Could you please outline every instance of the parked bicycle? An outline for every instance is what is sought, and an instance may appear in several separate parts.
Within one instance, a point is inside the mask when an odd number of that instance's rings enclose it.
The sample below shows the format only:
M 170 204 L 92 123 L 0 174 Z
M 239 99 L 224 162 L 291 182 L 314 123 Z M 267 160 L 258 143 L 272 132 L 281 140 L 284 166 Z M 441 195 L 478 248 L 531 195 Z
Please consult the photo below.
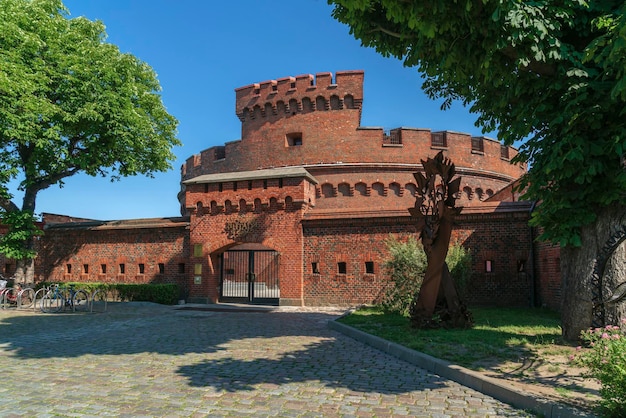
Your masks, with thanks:
M 3 308 L 11 307 L 22 308 L 29 308 L 33 306 L 35 298 L 35 293 L 33 289 L 20 283 L 15 283 L 13 287 L 7 287 L 8 281 L 4 277 L 0 276 L 0 306 Z
M 54 313 L 69 308 L 74 312 L 79 311 L 87 312 L 90 308 L 89 297 L 86 291 L 81 289 L 76 290 L 74 286 L 70 284 L 67 288 L 62 287 L 58 284 L 52 284 L 44 294 L 40 305 L 42 312 L 49 313 Z

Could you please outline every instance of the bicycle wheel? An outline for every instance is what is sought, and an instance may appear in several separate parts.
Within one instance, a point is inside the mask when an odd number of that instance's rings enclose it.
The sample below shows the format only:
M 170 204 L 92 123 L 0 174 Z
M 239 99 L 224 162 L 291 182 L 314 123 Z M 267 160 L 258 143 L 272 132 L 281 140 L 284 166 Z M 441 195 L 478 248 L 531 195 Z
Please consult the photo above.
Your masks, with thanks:
M 90 310 L 89 301 L 89 297 L 86 291 L 82 290 L 78 290 L 73 294 L 72 301 L 73 311 L 78 312 L 87 312 Z
M 41 304 L 41 308 L 42 312 L 47 313 L 55 313 L 60 311 L 64 308 L 65 302 L 64 298 L 59 294 L 51 293 L 47 293 L 42 299 Z
M 31 288 L 25 288 L 20 291 L 18 295 L 18 308 L 30 308 L 33 306 L 35 298 L 35 293 L 33 289 Z
M 106 312 L 107 308 L 107 295 L 106 291 L 100 290 L 96 290 L 93 294 L 91 298 L 91 312 Z
M 9 288 L 7 289 L 6 289 L 3 295 L 3 306 L 4 308 L 13 307 L 17 307 L 18 305 L 18 297 L 19 291 L 15 288 Z

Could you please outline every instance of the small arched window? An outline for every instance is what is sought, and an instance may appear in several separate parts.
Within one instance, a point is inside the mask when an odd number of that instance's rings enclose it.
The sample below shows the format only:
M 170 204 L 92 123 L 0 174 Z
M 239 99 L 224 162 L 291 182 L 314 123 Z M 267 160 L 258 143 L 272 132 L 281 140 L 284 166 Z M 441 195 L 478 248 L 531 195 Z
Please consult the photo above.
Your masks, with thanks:
M 285 210 L 290 211 L 294 209 L 293 203 L 293 199 L 291 196 L 287 196 L 286 198 L 285 196 Z
M 415 197 L 416 195 L 417 190 L 417 186 L 411 183 L 407 183 L 405 186 L 405 190 L 407 190 L 411 196 Z
M 316 98 L 316 110 L 321 111 L 327 110 L 327 105 L 326 100 L 324 97 L 320 96 Z
M 342 183 L 337 186 L 338 194 L 342 196 L 347 197 L 351 196 L 351 194 L 350 185 L 347 183 Z
M 356 191 L 362 196 L 366 196 L 368 195 L 367 190 L 367 185 L 364 183 L 360 182 L 355 185 L 355 191 Z
M 284 115 L 286 112 L 286 106 L 284 102 L 282 101 L 278 101 L 276 104 L 276 113 L 279 115 Z
M 296 99 L 290 99 L 289 102 L 289 113 L 293 115 L 295 115 L 298 111 L 298 103 Z
M 374 190 L 378 196 L 384 196 L 385 194 L 385 187 L 383 183 L 377 182 L 372 185 L 372 190 Z
M 402 190 L 400 184 L 394 182 L 389 185 L 389 190 L 396 196 L 401 197 L 402 195 Z
M 278 210 L 278 202 L 277 198 L 273 197 L 271 199 L 270 197 L 269 204 L 270 210 L 274 211 Z
M 473 195 L 472 190 L 470 187 L 467 186 L 463 188 L 463 197 L 468 201 L 470 201 L 472 199 Z
M 335 195 L 334 190 L 334 186 L 333 188 L 332 184 L 326 183 L 321 186 L 321 191 L 322 195 L 326 198 L 334 197 Z
M 353 109 L 354 107 L 354 99 L 352 95 L 346 95 L 344 98 L 344 107 L 348 109 Z
M 311 99 L 310 99 L 307 97 L 306 97 L 302 99 L 302 111 L 305 113 L 313 111 L 313 105 Z

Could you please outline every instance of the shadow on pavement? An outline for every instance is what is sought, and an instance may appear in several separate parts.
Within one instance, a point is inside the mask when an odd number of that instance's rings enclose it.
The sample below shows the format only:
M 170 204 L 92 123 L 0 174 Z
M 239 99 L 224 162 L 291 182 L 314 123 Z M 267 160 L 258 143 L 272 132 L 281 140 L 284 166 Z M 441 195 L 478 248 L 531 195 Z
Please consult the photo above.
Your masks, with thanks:
M 327 387 L 392 394 L 445 387 L 448 381 L 398 360 L 329 329 L 326 324 L 337 317 L 338 313 L 285 311 L 259 312 L 252 310 L 177 310 L 173 307 L 142 303 L 113 306 L 104 314 L 64 314 L 0 313 L 0 358 L 0 362 L 27 359 L 78 358 L 84 356 L 96 356 L 97 362 L 137 362 L 135 369 L 138 374 L 142 374 L 142 356 L 148 361 L 170 361 L 170 356 L 174 356 L 169 366 L 192 387 L 209 387 L 229 392 L 254 390 L 256 385 L 285 386 L 293 383 L 320 382 Z

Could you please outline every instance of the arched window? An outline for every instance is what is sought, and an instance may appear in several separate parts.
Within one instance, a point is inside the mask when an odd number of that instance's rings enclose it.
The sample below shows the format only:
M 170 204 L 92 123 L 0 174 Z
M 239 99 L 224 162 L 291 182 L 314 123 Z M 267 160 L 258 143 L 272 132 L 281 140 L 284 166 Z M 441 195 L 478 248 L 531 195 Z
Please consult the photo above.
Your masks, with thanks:
M 367 185 L 364 183 L 360 182 L 355 185 L 355 191 L 356 191 L 362 196 L 366 196 L 368 195 L 367 190 Z
M 276 113 L 280 116 L 284 115 L 286 112 L 286 107 L 284 102 L 282 101 L 278 101 L 276 104 Z
M 472 190 L 470 187 L 467 186 L 463 188 L 463 197 L 468 201 L 472 200 L 473 195 Z
M 239 209 L 240 213 L 245 213 L 247 210 L 247 204 L 245 199 L 240 199 L 239 202 Z
M 341 107 L 341 105 L 339 97 L 335 95 L 332 95 L 330 98 L 330 109 L 333 110 L 339 110 Z
M 269 201 L 269 206 L 271 211 L 275 211 L 278 210 L 278 201 L 275 197 L 271 197 Z
M 411 183 L 407 183 L 405 186 L 405 190 L 406 190 L 409 192 L 410 196 L 415 197 L 416 195 L 417 190 L 417 186 L 416 185 Z
M 346 95 L 344 98 L 344 107 L 348 109 L 353 109 L 354 107 L 354 99 L 352 95 Z
M 289 113 L 293 115 L 295 115 L 298 111 L 298 103 L 296 99 L 290 99 L 289 102 Z
M 321 186 L 321 191 L 322 195 L 326 198 L 335 197 L 334 188 L 331 184 L 328 183 L 326 183 Z
M 347 183 L 342 183 L 337 186 L 338 194 L 342 196 L 347 197 L 351 196 L 351 194 L 350 185 Z
M 260 213 L 262 210 L 262 203 L 260 199 L 259 198 L 255 198 L 257 199 L 254 199 L 254 212 L 256 213 Z
M 389 185 L 389 190 L 396 196 L 401 197 L 402 195 L 402 190 L 400 184 L 394 182 Z
M 377 182 L 372 185 L 372 190 L 375 191 L 378 196 L 385 196 L 385 187 L 383 183 Z
M 484 200 L 484 193 L 482 188 L 476 188 L 475 193 L 479 200 L 482 201 Z
M 266 103 L 264 113 L 265 111 L 265 116 L 268 117 L 272 116 L 274 114 L 274 110 L 271 103 Z
M 305 113 L 313 111 L 313 104 L 310 98 L 306 97 L 302 99 L 302 109 L 303 113 Z
M 290 211 L 294 209 L 293 203 L 293 199 L 291 196 L 287 196 L 286 198 L 285 196 L 285 210 Z
M 316 110 L 321 111 L 327 110 L 326 105 L 327 107 L 326 100 L 323 96 L 318 96 L 316 99 Z

